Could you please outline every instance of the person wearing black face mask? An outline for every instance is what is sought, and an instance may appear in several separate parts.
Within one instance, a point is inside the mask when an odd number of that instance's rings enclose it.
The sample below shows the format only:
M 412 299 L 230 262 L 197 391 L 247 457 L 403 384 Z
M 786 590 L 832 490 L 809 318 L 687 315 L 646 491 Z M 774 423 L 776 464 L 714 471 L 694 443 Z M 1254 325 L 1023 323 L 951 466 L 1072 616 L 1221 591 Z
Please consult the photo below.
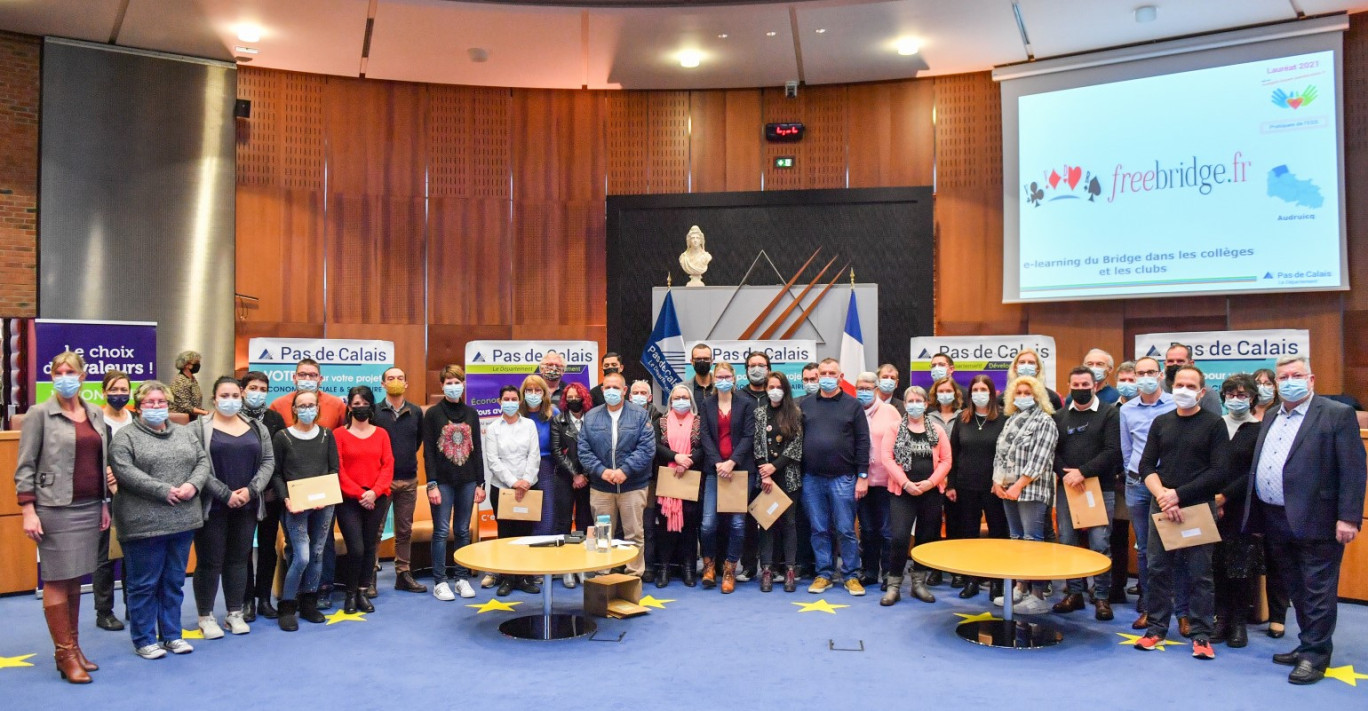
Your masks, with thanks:
M 1191 346 L 1175 342 L 1166 352 L 1164 363 L 1164 375 L 1163 387 L 1166 392 L 1172 392 L 1175 375 L 1181 368 L 1195 365 L 1192 355 L 1192 350 Z M 1199 402 L 1201 409 L 1221 415 L 1223 411 L 1220 398 L 1215 389 L 1207 387 Z
M 110 631 L 122 631 L 126 625 L 113 613 L 114 599 L 114 566 L 108 556 L 111 530 L 106 528 L 101 534 L 97 557 L 97 567 L 92 576 L 93 596 L 97 615 L 96 623 L 99 628 Z M 103 378 L 102 388 L 106 403 L 101 409 L 110 442 L 119 430 L 133 421 L 133 416 L 127 408 L 131 391 L 129 375 L 117 370 L 108 370 Z M 106 481 L 111 498 L 117 490 L 117 484 L 110 469 L 106 466 Z M 125 592 L 125 608 L 127 599 Z
M 557 491 L 563 494 L 554 498 L 553 533 L 567 533 L 573 530 L 585 531 L 594 523 L 589 501 L 589 482 L 579 461 L 577 446 L 584 415 L 590 408 L 589 391 L 580 383 L 569 383 L 564 386 L 559 405 L 560 413 L 552 418 L 550 425 L 552 454 L 556 464 Z M 562 577 L 565 587 L 574 589 L 583 575 L 568 574 Z
M 622 374 L 622 362 L 619 354 L 611 351 L 604 354 L 601 359 L 601 369 L 604 376 L 614 373 Z M 590 392 L 590 404 L 584 405 L 584 411 L 597 406 L 604 404 L 602 385 L 595 385 Z M 562 406 L 559 410 L 563 413 L 566 409 Z
M 713 352 L 711 347 L 703 343 L 698 343 L 691 350 L 691 365 L 693 376 L 690 382 L 695 402 L 702 402 L 706 399 L 716 394 L 716 387 L 712 376 L 713 358 Z
M 363 592 L 373 581 L 378 533 L 388 512 L 389 496 L 394 473 L 394 459 L 388 432 L 374 424 L 375 398 L 369 386 L 356 386 L 349 391 L 347 401 L 349 408 L 345 427 L 335 431 L 339 465 L 339 481 L 344 501 L 334 510 L 348 553 L 338 561 L 338 572 L 346 590 L 344 608 L 346 613 L 374 612 L 374 606 Z
M 177 355 L 175 362 L 176 374 L 170 384 L 171 393 L 170 412 L 187 414 L 193 417 L 209 414 L 202 407 L 203 400 L 200 385 L 195 375 L 199 372 L 202 358 L 198 351 L 186 350 Z

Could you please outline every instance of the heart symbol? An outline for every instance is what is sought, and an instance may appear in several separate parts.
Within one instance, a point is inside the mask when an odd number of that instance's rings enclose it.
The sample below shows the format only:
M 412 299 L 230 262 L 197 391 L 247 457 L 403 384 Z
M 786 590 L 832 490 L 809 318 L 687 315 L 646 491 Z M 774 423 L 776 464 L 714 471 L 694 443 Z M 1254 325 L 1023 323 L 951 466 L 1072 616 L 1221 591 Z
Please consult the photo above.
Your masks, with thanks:
M 1080 167 L 1072 167 L 1067 170 L 1068 175 L 1067 180 L 1069 186 L 1071 190 L 1075 188 L 1081 179 L 1082 175 L 1082 171 Z
M 1293 98 L 1289 98 L 1286 103 L 1293 109 L 1297 109 L 1303 103 L 1303 99 L 1300 97 Z
M 1061 177 L 1057 172 L 1052 170 L 1052 171 L 1048 178 L 1048 181 L 1052 189 L 1056 188 L 1061 178 Z

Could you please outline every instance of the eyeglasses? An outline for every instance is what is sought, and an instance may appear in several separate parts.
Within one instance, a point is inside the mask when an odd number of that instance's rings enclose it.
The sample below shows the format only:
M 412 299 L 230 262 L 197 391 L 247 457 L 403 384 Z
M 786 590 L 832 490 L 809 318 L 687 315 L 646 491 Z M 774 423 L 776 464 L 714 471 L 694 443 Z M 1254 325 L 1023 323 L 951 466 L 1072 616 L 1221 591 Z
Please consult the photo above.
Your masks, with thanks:
M 1152 377 L 1160 375 L 1160 370 L 1155 370 L 1151 369 L 1153 370 L 1136 371 L 1136 375 L 1140 377 Z
M 1277 382 L 1285 382 L 1291 379 L 1307 379 L 1310 374 L 1308 373 L 1285 373 L 1277 375 Z

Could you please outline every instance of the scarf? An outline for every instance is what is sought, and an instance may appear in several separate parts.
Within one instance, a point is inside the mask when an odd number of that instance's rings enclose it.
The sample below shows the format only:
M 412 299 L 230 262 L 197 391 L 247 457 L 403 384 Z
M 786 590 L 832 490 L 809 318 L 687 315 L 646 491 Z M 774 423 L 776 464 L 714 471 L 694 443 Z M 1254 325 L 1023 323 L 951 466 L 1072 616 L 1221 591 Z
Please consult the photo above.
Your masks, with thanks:
M 672 413 L 664 416 L 667 445 L 675 452 L 693 452 L 693 437 L 696 414 L 690 413 L 681 418 Z M 666 518 L 668 532 L 682 532 L 684 519 L 682 499 L 669 497 L 657 497 L 661 512 Z M 670 467 L 678 471 L 683 471 L 683 467 L 676 463 L 671 463 Z

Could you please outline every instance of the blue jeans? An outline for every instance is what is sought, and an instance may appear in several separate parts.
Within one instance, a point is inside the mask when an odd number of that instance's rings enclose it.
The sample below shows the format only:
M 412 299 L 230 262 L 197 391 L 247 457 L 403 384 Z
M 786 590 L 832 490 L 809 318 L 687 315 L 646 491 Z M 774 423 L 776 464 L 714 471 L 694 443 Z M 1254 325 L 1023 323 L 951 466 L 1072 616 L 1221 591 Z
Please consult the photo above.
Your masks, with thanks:
M 746 514 L 717 513 L 717 476 L 703 476 L 703 495 L 700 539 L 704 556 L 711 557 L 717 549 L 716 544 L 719 519 L 724 521 L 728 534 L 726 560 L 734 563 L 739 561 L 743 548 L 745 533 Z M 748 499 L 754 496 L 758 485 L 752 474 L 748 482 Z
M 832 581 L 834 570 L 832 535 L 834 531 L 839 543 L 843 577 L 856 578 L 860 565 L 859 548 L 855 530 L 856 501 L 855 497 L 856 475 L 823 476 L 805 473 L 803 478 L 802 501 L 811 525 L 811 541 L 815 559 L 816 575 Z
M 1059 528 L 1059 543 L 1066 545 L 1075 546 L 1085 539 L 1088 549 L 1110 557 L 1111 524 L 1115 502 L 1115 492 L 1111 490 L 1103 490 L 1102 495 L 1108 521 L 1106 525 L 1077 530 L 1073 528 L 1069 504 L 1062 479 L 1057 488 L 1057 516 Z M 1110 593 L 1111 575 L 1110 571 L 1094 576 L 1094 597 L 1099 600 L 1107 600 Z M 1086 590 L 1086 581 L 1082 578 L 1068 580 L 1068 594 L 1083 594 Z
M 446 582 L 448 578 L 446 565 L 448 536 L 454 531 L 454 542 L 456 550 L 470 544 L 470 522 L 475 493 L 478 482 L 474 481 L 458 485 L 438 484 L 441 501 L 433 518 L 434 529 L 430 547 L 433 569 L 434 585 Z M 460 579 L 471 573 L 461 566 L 455 566 L 453 580 Z M 453 526 L 453 513 L 455 521 Z
M 1135 535 L 1137 555 L 1138 579 L 1141 592 L 1141 599 L 1137 606 L 1138 610 L 1145 611 L 1144 599 L 1149 592 L 1148 567 L 1148 547 L 1149 531 L 1151 526 L 1150 507 L 1152 496 L 1142 480 L 1127 473 L 1126 483 L 1126 502 L 1131 518 L 1131 524 Z M 1172 587 L 1175 597 L 1173 608 L 1178 617 L 1189 617 L 1188 572 L 1185 567 L 1180 566 L 1173 571 L 1175 583 Z
M 123 542 L 125 570 L 126 599 L 132 640 L 136 648 L 181 638 L 181 611 L 188 558 L 194 535 L 193 530 L 179 533 Z
M 332 547 L 333 507 L 327 506 L 320 509 L 308 510 L 296 514 L 285 511 L 283 515 L 283 523 L 293 549 L 293 555 L 283 583 L 281 599 L 295 601 L 300 593 L 310 594 L 318 591 L 323 571 L 324 547 Z
M 1003 504 L 1007 519 L 1010 538 L 1014 540 L 1041 541 L 1045 540 L 1045 529 L 1051 507 L 1046 502 L 1036 501 L 1027 502 L 1004 500 Z M 1032 587 L 1035 592 L 1043 594 L 1045 583 L 1032 581 Z

